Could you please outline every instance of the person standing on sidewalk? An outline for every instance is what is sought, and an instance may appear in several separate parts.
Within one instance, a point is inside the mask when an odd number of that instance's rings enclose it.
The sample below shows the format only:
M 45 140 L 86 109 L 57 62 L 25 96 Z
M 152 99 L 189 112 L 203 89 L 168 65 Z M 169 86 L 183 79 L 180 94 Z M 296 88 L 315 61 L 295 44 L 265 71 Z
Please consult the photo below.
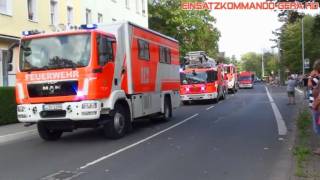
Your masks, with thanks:
M 312 111 L 312 121 L 313 129 L 316 134 L 320 136 L 320 95 L 319 97 L 320 89 L 320 81 L 319 83 L 320 77 L 320 59 L 319 59 L 315 61 L 313 66 L 313 70 L 310 74 L 308 82 L 308 88 L 310 89 L 309 100 L 309 106 L 311 107 Z M 312 152 L 314 152 L 314 154 L 320 155 L 320 148 L 318 148 Z
M 296 80 L 294 80 L 292 76 L 289 76 L 288 80 L 287 89 L 288 97 L 289 101 L 290 102 L 286 105 L 295 104 L 295 94 Z

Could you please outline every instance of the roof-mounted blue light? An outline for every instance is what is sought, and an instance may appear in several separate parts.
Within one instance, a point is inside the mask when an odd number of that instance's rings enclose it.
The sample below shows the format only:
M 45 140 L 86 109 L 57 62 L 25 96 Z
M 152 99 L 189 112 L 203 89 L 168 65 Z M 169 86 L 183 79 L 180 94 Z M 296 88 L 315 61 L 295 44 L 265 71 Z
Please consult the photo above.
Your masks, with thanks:
M 22 34 L 23 36 L 27 36 L 31 35 L 40 34 L 41 32 L 37 30 L 31 30 L 29 31 L 23 31 Z
M 97 27 L 97 24 L 83 24 L 85 25 L 81 25 L 80 28 L 81 29 L 97 29 L 98 25 Z

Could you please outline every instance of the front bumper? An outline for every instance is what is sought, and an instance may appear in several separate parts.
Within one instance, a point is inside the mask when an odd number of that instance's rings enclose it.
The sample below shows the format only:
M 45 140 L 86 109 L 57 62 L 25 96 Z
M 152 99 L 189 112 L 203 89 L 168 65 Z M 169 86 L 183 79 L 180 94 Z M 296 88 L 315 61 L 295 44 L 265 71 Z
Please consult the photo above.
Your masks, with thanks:
M 17 112 L 18 120 L 21 122 L 32 122 L 56 120 L 94 120 L 99 118 L 100 117 L 101 107 L 101 102 L 99 101 L 81 101 L 79 102 L 70 102 L 58 103 L 59 107 L 61 107 L 61 109 L 57 110 L 52 110 L 44 109 L 46 105 L 51 105 L 49 104 L 24 104 L 18 105 Z M 94 106 L 88 107 L 89 106 L 83 107 L 85 103 L 86 105 L 91 104 L 95 104 Z
M 253 84 L 239 84 L 239 87 L 242 88 L 252 88 L 253 86 Z
M 204 94 L 193 94 L 181 95 L 180 97 L 182 102 L 183 101 L 198 100 L 207 100 L 216 99 L 218 95 L 218 93 L 206 93 Z

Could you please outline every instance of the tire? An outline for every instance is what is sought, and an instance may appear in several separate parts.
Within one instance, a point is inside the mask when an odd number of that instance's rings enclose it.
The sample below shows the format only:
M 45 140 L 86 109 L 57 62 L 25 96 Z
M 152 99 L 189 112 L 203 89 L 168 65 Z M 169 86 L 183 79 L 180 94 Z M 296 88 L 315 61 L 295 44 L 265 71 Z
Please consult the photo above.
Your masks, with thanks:
M 55 141 L 61 138 L 61 137 L 63 133 L 63 131 L 57 130 L 50 130 L 46 125 L 44 122 L 39 122 L 37 125 L 38 132 L 40 137 L 45 140 L 48 141 Z
M 113 112 L 110 120 L 104 127 L 104 133 L 107 138 L 112 139 L 119 139 L 125 136 L 126 132 L 130 129 L 131 126 L 130 115 L 128 112 L 128 111 L 124 106 L 120 104 L 116 104 L 115 107 L 114 112 Z
M 226 98 L 226 90 L 223 90 L 221 98 L 223 100 L 227 99 Z
M 172 106 L 170 98 L 166 97 L 165 96 L 164 105 L 164 112 L 162 114 L 162 120 L 168 122 L 166 121 L 170 121 L 172 116 Z
M 182 104 L 185 105 L 189 105 L 190 104 L 189 101 L 182 101 Z

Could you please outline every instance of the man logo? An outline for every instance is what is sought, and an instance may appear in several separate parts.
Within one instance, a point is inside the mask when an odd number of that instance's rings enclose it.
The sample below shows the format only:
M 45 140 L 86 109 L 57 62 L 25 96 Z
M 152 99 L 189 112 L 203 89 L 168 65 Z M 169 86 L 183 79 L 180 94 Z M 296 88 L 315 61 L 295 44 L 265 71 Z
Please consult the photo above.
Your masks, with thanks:
M 43 91 L 47 91 L 49 94 L 53 94 L 57 91 L 61 90 L 61 85 L 57 85 L 51 84 L 49 85 L 44 85 L 42 88 Z

